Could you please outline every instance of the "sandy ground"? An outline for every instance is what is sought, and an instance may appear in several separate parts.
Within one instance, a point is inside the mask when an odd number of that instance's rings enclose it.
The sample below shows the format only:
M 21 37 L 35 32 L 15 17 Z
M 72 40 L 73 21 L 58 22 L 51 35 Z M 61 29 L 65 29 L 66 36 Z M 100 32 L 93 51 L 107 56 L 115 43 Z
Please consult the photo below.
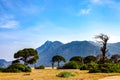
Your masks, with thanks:
M 44 69 L 32 69 L 32 72 L 24 73 L 23 72 L 19 73 L 1 73 L 0 71 L 0 80 L 120 80 L 120 74 L 120 73 L 88 73 L 88 72 L 87 70 L 71 69 L 52 69 L 51 67 L 47 67 Z M 58 76 L 55 76 L 61 72 L 71 72 L 75 74 L 76 76 L 71 77 L 67 78 L 56 77 Z M 119 77 L 115 77 L 118 76 L 119 76 Z
M 108 77 L 101 79 L 98 80 L 120 80 L 120 76 L 110 76 L 112 77 Z

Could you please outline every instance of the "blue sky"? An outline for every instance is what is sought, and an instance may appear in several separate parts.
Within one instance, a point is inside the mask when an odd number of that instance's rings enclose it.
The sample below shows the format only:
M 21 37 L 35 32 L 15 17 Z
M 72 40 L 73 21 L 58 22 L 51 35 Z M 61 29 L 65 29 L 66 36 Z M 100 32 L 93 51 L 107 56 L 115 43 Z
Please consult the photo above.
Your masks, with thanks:
M 2 58 L 8 60 L 12 60 L 13 58 L 14 53 L 21 49 L 26 48 L 36 48 L 43 44 L 46 40 L 54 41 L 58 40 L 64 43 L 70 42 L 76 40 L 82 41 L 83 40 L 90 40 L 95 41 L 94 36 L 103 33 L 107 34 L 110 38 L 109 42 L 113 43 L 116 42 L 120 42 L 120 0 L 0 0 L 0 58 Z

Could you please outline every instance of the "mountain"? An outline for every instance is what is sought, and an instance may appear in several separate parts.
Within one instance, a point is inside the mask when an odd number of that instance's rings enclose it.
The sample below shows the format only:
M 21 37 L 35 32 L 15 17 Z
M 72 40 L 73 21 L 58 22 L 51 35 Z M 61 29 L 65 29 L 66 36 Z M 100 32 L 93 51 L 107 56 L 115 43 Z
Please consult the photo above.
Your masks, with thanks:
M 47 66 L 51 65 L 51 59 L 53 55 L 56 55 L 56 53 L 55 53 L 58 48 L 64 44 L 58 41 L 50 42 L 52 41 L 46 41 L 45 44 L 44 44 L 36 49 L 38 52 L 40 58 L 37 64 L 37 65 L 42 64 Z M 50 63 L 50 64 L 49 65 L 49 63 Z
M 108 46 L 108 50 L 112 56 L 113 53 L 114 54 L 120 54 L 120 42 L 116 42 L 118 43 L 114 43 L 110 44 L 109 42 Z
M 0 59 L 0 68 L 4 68 L 7 67 L 12 63 L 10 62 L 9 62 L 3 59 Z
M 46 41 L 48 42 L 44 42 L 46 43 L 36 49 L 38 52 L 40 59 L 38 61 L 37 65 L 43 64 L 43 65 L 47 66 L 51 66 L 51 61 L 52 57 L 56 55 L 60 55 L 66 58 L 67 62 L 71 57 L 76 56 L 82 56 L 84 57 L 90 55 L 96 55 L 100 53 L 99 47 L 95 45 L 88 41 L 73 41 L 69 43 L 65 44 L 62 43 L 58 41 L 50 42 L 52 41 Z
M 90 55 L 95 55 L 95 56 L 101 53 L 100 49 L 101 45 L 92 41 L 73 41 L 69 43 L 63 44 L 62 42 L 58 41 L 53 41 L 55 42 L 50 41 L 46 41 L 44 44 L 36 49 L 40 58 L 37 63 L 37 66 L 42 65 L 47 66 L 51 66 L 51 61 L 52 57 L 56 55 L 60 55 L 66 58 L 66 59 L 68 62 L 70 58 L 74 56 L 80 56 L 84 57 Z M 118 43 L 108 43 L 107 47 L 108 51 L 106 55 L 110 57 L 111 55 L 116 54 L 120 54 L 120 42 L 116 42 Z M 3 59 L 0 59 L 0 68 L 2 67 L 6 67 L 12 63 L 10 62 L 9 62 Z

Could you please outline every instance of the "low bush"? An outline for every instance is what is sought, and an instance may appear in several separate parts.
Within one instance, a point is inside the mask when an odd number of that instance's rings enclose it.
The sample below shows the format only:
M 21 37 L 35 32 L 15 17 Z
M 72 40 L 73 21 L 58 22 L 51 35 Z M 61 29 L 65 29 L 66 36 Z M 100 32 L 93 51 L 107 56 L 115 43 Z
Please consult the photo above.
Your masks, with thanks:
M 120 63 L 112 64 L 114 63 L 107 63 L 105 64 L 100 64 L 96 67 L 90 69 L 89 72 L 90 73 L 109 73 L 113 72 L 116 73 L 120 73 Z
M 39 65 L 41 66 L 34 68 L 37 69 L 45 69 L 44 65 Z
M 88 70 L 88 65 L 87 64 L 83 64 L 80 66 L 80 70 Z
M 94 62 L 92 62 L 88 64 L 83 64 L 80 66 L 80 70 L 89 70 L 95 68 L 97 68 L 98 64 Z
M 22 64 L 18 63 L 15 63 L 9 66 L 9 67 L 4 69 L 4 70 L 1 71 L 3 72 L 31 72 L 31 68 Z
M 56 76 L 65 78 L 69 77 L 74 76 L 76 75 L 70 72 L 61 72 Z
M 0 72 L 2 72 L 4 69 L 5 68 L 0 68 Z
M 79 69 L 80 65 L 76 62 L 74 61 L 70 61 L 70 62 L 64 65 L 63 68 L 64 69 Z

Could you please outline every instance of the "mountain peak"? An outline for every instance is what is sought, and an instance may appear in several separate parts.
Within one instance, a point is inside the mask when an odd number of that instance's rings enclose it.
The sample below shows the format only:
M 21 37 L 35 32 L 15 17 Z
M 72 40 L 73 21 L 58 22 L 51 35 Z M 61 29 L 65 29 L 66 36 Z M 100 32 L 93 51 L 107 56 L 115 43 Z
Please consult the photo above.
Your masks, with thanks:
M 52 41 L 47 40 L 44 44 L 48 45 L 52 43 Z
M 47 42 L 37 49 L 38 53 L 40 57 L 40 59 L 37 64 L 44 64 L 46 66 L 50 66 L 51 64 L 50 62 L 52 57 L 56 55 L 60 55 L 66 58 L 67 62 L 72 56 L 83 56 L 83 57 L 92 54 L 90 53 L 97 55 L 97 53 L 101 53 L 99 52 L 99 48 L 95 46 L 90 43 L 88 42 L 90 41 L 73 41 L 69 43 L 64 44 L 58 41 L 52 41 L 54 42 L 48 41 Z
M 62 42 L 58 41 L 54 41 L 53 44 L 64 44 Z
M 0 62 L 8 62 L 4 59 L 0 59 Z

